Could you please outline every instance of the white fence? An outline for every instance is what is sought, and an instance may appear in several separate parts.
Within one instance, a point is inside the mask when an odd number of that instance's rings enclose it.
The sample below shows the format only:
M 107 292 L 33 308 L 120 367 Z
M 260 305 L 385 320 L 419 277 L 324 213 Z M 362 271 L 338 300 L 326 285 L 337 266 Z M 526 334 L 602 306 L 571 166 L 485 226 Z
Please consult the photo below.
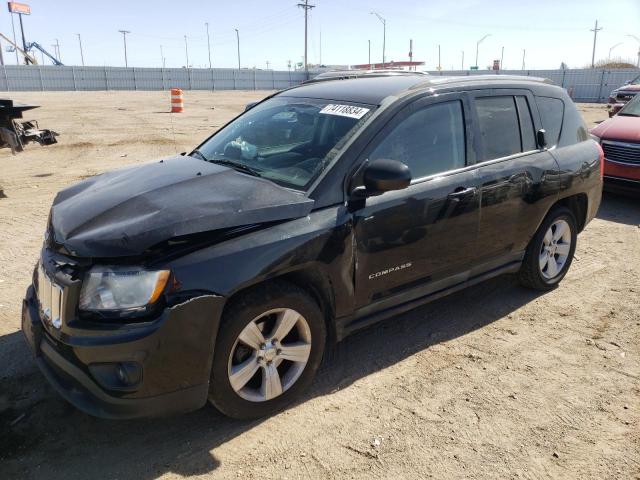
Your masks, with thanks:
M 180 88 L 188 90 L 278 90 L 299 84 L 307 78 L 304 71 L 282 71 L 243 69 L 218 69 L 152 68 L 25 66 L 8 65 L 0 68 L 0 91 L 146 90 L 163 90 L 171 88 Z M 561 70 L 504 70 L 496 74 L 524 75 L 547 78 L 568 90 L 576 101 L 585 102 L 605 102 L 611 91 L 640 75 L 640 69 L 623 69 L 609 70 L 589 69 Z M 430 72 L 434 76 L 493 74 L 497 72 L 481 70 L 477 71 L 452 71 Z
M 237 69 L 136 68 L 104 67 L 42 66 L 25 66 L 7 65 L 0 70 L 0 91 L 76 91 L 117 90 L 163 90 L 171 88 L 180 88 L 188 90 L 277 90 L 300 84 L 306 77 L 304 71 L 284 71 Z
M 593 69 L 521 70 L 504 70 L 497 72 L 489 70 L 465 71 L 442 71 L 429 72 L 435 76 L 447 76 L 499 74 L 510 75 L 522 75 L 546 78 L 551 80 L 557 85 L 566 89 L 571 94 L 573 99 L 578 102 L 606 102 L 611 91 L 640 75 L 640 69 L 613 69 L 609 70 Z

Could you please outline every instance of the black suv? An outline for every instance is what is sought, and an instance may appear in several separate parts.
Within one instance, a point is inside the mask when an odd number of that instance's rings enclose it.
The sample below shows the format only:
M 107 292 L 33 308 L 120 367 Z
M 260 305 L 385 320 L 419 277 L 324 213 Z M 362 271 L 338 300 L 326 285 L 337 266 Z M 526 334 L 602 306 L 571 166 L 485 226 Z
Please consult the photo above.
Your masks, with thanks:
M 321 361 L 327 341 L 338 341 L 354 331 L 499 274 L 517 273 L 523 285 L 542 290 L 554 288 L 567 273 L 576 245 L 576 236 L 595 215 L 601 199 L 603 157 L 566 92 L 544 80 L 506 76 L 436 77 L 406 75 L 318 82 L 282 91 L 253 106 L 215 133 L 191 153 L 99 175 L 62 190 L 54 200 L 40 258 L 23 304 L 23 330 L 44 374 L 62 396 L 81 409 L 96 416 L 126 418 L 198 409 L 209 399 L 222 413 L 239 418 L 263 416 L 278 410 L 309 386 Z

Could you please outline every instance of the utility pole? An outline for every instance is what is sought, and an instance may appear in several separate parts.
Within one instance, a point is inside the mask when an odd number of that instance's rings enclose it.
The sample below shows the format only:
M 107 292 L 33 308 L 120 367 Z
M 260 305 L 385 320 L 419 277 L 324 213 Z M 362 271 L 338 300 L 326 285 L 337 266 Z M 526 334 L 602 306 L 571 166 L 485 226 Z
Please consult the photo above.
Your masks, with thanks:
M 209 67 L 210 69 L 212 68 L 211 53 L 210 36 L 209 33 L 209 23 L 207 22 L 205 22 L 206 30 L 207 34 L 208 50 Z
M 61 54 L 59 40 L 57 39 L 55 39 L 56 43 L 55 46 L 55 50 L 57 54 L 57 58 L 60 62 L 62 60 L 61 58 Z
M 525 63 L 526 49 L 523 49 L 522 65 L 521 70 L 525 70 Z
M 161 58 L 162 66 L 163 70 L 165 67 L 165 58 L 163 52 L 163 47 L 161 44 L 160 47 Z
M 438 71 L 440 71 L 442 70 L 441 63 L 441 47 L 439 43 L 438 46 Z
M 476 54 L 475 63 L 476 68 L 479 68 L 478 63 L 479 46 L 487 37 L 491 36 L 491 34 L 487 34 L 479 40 L 477 42 Z
M 238 66 L 238 70 L 241 70 L 240 51 L 239 31 L 237 28 L 233 29 L 235 30 L 237 38 L 237 50 Z
M 1 41 L 0 42 L 0 65 L 4 66 L 5 65 L 4 60 L 3 51 Z M 42 52 L 41 53 L 42 55 Z
M 368 59 L 369 67 L 370 71 L 372 69 L 371 62 L 371 40 L 368 40 Z
M 386 56 L 385 58 L 386 42 L 386 20 L 377 13 L 375 12 L 370 12 L 370 14 L 375 15 L 380 21 L 383 25 L 383 44 L 382 65 L 383 70 L 385 68 L 385 64 Z
M 637 56 L 637 68 L 640 68 L 640 38 L 634 35 L 628 34 L 626 36 L 630 37 L 636 40 L 638 43 L 639 44 Z
M 298 3 L 297 6 L 304 9 L 305 21 L 305 29 L 304 52 L 304 61 L 305 71 L 308 78 L 308 13 L 310 9 L 315 8 L 315 5 L 308 4 L 308 0 L 304 0 L 304 3 Z
M 409 48 L 409 62 L 412 62 L 413 58 L 413 41 L 414 40 L 410 39 Z M 409 66 L 409 70 L 411 70 L 411 66 Z
M 186 62 L 186 67 L 188 70 L 189 66 L 189 62 L 188 49 L 187 37 L 188 36 L 184 35 L 185 46 Z
M 319 63 L 321 67 L 322 65 L 322 33 L 320 29 L 319 36 Z
M 126 35 L 132 32 L 125 30 L 119 30 L 119 32 L 123 34 L 124 50 L 125 63 L 125 67 L 128 67 L 127 50 Z
M 596 20 L 594 29 L 589 30 L 593 32 L 594 32 L 592 56 L 591 68 L 594 68 L 595 64 L 595 55 L 596 45 L 597 33 L 603 28 L 598 28 L 598 21 Z
M 500 65 L 500 69 L 504 69 L 503 63 L 504 51 L 504 45 L 501 49 L 501 54 Z
M 266 70 L 269 70 L 269 67 L 270 63 L 267 59 L 266 64 Z
M 462 56 L 461 65 L 461 70 L 464 70 L 464 58 L 465 54 L 464 50 L 460 52 L 462 53 L 461 58 Z
M 81 40 L 81 36 L 78 32 L 76 35 L 77 35 L 79 42 L 80 51 L 81 57 L 81 62 L 83 67 L 85 66 L 82 44 Z

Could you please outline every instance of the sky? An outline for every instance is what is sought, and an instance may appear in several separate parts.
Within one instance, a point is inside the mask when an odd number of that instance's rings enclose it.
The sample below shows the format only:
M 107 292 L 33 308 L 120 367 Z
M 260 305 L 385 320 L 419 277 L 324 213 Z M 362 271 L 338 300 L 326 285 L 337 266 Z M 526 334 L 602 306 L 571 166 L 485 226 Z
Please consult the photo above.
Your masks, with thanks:
M 526 69 L 555 69 L 564 61 L 571 69 L 590 65 L 593 42 L 593 30 L 596 19 L 602 28 L 597 37 L 596 59 L 606 59 L 612 46 L 612 56 L 636 62 L 640 43 L 627 35 L 640 36 L 640 0 L 393 0 L 309 0 L 315 7 L 309 13 L 309 62 L 336 65 L 368 63 L 368 39 L 371 43 L 371 62 L 382 61 L 383 25 L 371 12 L 376 12 L 386 20 L 386 60 L 408 60 L 409 42 L 413 38 L 414 60 L 425 62 L 424 70 L 435 70 L 438 65 L 438 45 L 443 70 L 460 69 L 464 51 L 464 69 L 474 64 L 478 39 L 490 34 L 479 46 L 478 64 L 482 70 L 499 58 L 504 47 L 503 69 L 521 69 L 524 49 Z M 52 44 L 59 40 L 62 63 L 80 66 L 81 58 L 77 33 L 81 36 L 86 65 L 124 66 L 123 36 L 117 30 L 131 30 L 127 38 L 128 65 L 138 67 L 162 67 L 161 45 L 166 67 L 186 66 L 185 34 L 187 38 L 189 65 L 193 67 L 209 67 L 205 21 L 209 23 L 213 67 L 237 67 L 236 27 L 239 31 L 241 67 L 286 70 L 288 62 L 301 62 L 304 54 L 304 13 L 295 0 L 176 1 L 162 0 L 97 1 L 45 0 L 21 0 L 31 6 L 32 15 L 23 17 L 27 41 L 36 41 L 53 52 Z M 0 14 L 0 31 L 12 39 L 11 16 L 4 5 Z M 4 51 L 6 64 L 15 64 L 15 55 Z M 17 16 L 14 26 L 21 46 Z

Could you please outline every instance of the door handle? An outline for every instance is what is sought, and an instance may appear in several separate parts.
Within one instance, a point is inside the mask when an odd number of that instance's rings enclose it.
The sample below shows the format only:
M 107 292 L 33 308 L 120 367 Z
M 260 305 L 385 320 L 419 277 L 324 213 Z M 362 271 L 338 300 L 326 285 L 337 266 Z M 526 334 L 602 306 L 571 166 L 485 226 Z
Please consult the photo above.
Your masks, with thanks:
M 470 187 L 466 188 L 460 187 L 458 188 L 448 195 L 448 197 L 455 200 L 459 200 L 462 196 L 463 197 L 476 193 L 477 189 L 476 187 Z

